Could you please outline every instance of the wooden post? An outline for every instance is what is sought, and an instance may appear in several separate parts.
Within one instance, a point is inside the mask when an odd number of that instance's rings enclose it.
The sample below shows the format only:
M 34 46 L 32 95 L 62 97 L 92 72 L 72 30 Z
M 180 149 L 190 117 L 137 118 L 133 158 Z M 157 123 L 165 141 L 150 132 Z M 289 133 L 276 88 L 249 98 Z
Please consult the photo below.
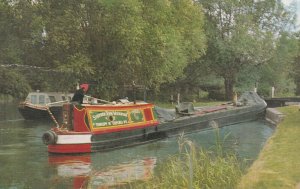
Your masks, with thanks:
M 133 92 L 134 104 L 136 104 L 136 92 L 135 83 L 133 80 L 132 84 Z
M 147 90 L 145 86 L 144 91 L 144 96 L 143 94 L 144 98 L 144 102 L 148 101 L 147 100 Z
M 174 100 L 173 93 L 170 97 L 171 104 L 173 105 Z
M 178 93 L 177 96 L 177 104 L 180 104 L 180 93 Z
M 234 92 L 233 97 L 233 105 L 236 106 L 237 104 L 237 94 L 238 93 Z
M 275 88 L 276 87 L 272 86 L 271 91 L 271 98 L 274 98 L 275 94 Z

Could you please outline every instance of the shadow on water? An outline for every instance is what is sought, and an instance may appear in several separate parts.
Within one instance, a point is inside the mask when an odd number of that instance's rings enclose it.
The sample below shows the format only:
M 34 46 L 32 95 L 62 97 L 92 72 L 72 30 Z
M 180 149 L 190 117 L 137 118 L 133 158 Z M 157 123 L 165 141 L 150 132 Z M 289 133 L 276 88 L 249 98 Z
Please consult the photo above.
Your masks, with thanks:
M 18 101 L 13 101 L 11 102 L 0 102 L 0 122 L 9 121 L 18 121 L 23 120 L 23 118 L 18 111 Z
M 156 142 L 134 147 L 105 152 L 77 155 L 58 155 L 48 154 L 46 146 L 42 142 L 41 137 L 44 132 L 50 129 L 53 123 L 49 122 L 45 122 L 29 121 L 22 119 L 18 113 L 16 103 L 9 103 L 1 107 L 0 126 L 0 188 L 103 188 L 112 186 L 117 187 L 127 182 L 139 180 L 147 180 L 154 174 L 156 165 L 162 163 L 168 156 L 178 153 L 178 145 L 176 137 Z M 224 144 L 225 148 L 233 150 L 242 158 L 254 160 L 266 141 L 272 134 L 274 129 L 263 121 L 255 121 L 246 123 L 228 126 L 220 129 L 221 138 L 226 137 Z M 215 134 L 213 130 L 206 130 L 201 132 L 190 134 L 185 137 L 191 140 L 198 146 L 209 148 L 215 144 Z

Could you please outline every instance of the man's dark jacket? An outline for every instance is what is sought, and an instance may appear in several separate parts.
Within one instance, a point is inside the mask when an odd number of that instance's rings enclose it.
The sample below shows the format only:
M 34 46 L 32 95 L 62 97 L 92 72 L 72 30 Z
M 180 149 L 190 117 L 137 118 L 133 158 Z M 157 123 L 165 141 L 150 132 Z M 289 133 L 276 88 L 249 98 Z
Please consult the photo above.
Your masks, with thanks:
M 74 94 L 74 96 L 73 96 L 71 101 L 73 102 L 77 102 L 81 104 L 83 103 L 84 93 L 83 89 L 81 88 L 82 89 L 78 89 Z

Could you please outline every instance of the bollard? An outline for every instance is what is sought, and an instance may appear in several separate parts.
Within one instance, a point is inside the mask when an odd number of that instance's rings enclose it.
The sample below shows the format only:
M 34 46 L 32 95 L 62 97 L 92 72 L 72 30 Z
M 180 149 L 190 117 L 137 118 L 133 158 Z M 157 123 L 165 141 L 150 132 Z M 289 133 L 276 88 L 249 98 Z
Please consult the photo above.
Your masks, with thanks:
M 237 104 L 237 93 L 235 91 L 233 94 L 233 105 L 236 106 Z

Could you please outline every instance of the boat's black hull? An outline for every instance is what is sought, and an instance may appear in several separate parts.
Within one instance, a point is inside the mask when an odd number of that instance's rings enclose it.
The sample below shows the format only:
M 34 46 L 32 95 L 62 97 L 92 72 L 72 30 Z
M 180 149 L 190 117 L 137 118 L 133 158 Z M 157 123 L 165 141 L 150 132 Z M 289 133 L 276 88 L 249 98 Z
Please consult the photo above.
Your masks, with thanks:
M 51 115 L 49 113 L 46 109 L 38 108 L 33 107 L 25 105 L 20 105 L 18 108 L 18 109 L 20 113 L 23 117 L 24 119 L 29 120 L 49 121 L 53 120 L 52 119 Z M 50 107 L 50 111 L 54 117 L 57 121 L 61 121 L 62 119 L 62 107 L 60 106 L 52 106 L 54 107 Z
M 143 129 L 139 129 L 128 131 L 117 132 L 98 135 L 92 135 L 91 142 L 91 151 L 102 151 L 131 146 L 158 140 L 177 135 L 181 133 L 190 133 L 200 131 L 208 128 L 215 127 L 222 127 L 226 126 L 260 119 L 264 118 L 265 114 L 265 107 L 264 103 L 259 105 L 251 106 L 248 107 L 246 106 L 230 110 L 226 110 L 218 112 L 209 113 L 204 115 L 199 115 L 187 116 L 171 121 L 159 124 L 159 125 L 150 127 Z

